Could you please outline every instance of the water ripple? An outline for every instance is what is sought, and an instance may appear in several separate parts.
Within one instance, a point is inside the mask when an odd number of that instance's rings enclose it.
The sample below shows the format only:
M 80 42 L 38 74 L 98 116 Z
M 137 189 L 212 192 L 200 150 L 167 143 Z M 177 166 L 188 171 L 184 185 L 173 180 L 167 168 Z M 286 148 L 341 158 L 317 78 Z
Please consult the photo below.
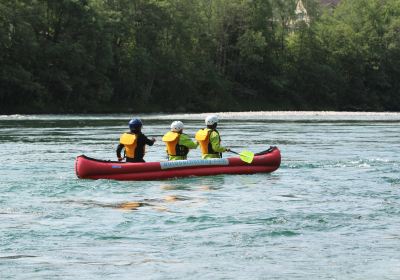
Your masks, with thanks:
M 148 279 L 399 279 L 398 255 L 400 203 L 399 153 L 400 113 L 269 112 L 219 113 L 221 121 L 219 127 L 224 144 L 237 150 L 261 151 L 272 145 L 278 145 L 282 153 L 282 166 L 273 174 L 225 175 L 142 182 L 123 182 L 107 180 L 79 180 L 74 173 L 74 158 L 81 153 L 98 158 L 115 159 L 116 142 L 131 115 L 26 115 L 0 116 L 0 148 L 3 152 L 0 156 L 0 217 L 2 225 L 0 229 L 0 279 L 131 279 L 136 275 Z M 144 130 L 147 135 L 158 137 L 155 145 L 149 148 L 145 158 L 149 161 L 158 161 L 165 158 L 165 148 L 160 136 L 168 130 L 171 120 L 180 119 L 185 122 L 185 132 L 192 136 L 203 124 L 204 114 L 142 115 L 145 124 Z M 201 153 L 197 150 L 188 154 L 192 158 L 199 158 Z

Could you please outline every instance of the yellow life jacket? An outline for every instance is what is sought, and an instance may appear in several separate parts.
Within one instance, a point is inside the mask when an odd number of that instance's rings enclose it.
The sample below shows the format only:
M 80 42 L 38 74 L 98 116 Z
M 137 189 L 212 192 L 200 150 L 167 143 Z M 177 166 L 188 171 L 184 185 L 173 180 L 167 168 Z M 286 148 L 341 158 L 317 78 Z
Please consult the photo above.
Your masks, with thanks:
M 166 143 L 167 151 L 168 154 L 171 155 L 176 155 L 177 151 L 176 150 L 177 145 L 179 142 L 180 134 L 176 132 L 169 131 L 162 137 L 162 141 Z
M 201 129 L 196 133 L 195 138 L 199 143 L 201 150 L 201 151 L 203 155 L 208 154 L 219 154 L 219 153 L 214 151 L 210 142 L 210 135 L 212 131 L 215 131 L 219 134 L 216 130 L 205 128 L 206 129 Z
M 137 138 L 136 134 L 124 133 L 123 133 L 120 138 L 120 143 L 124 145 L 125 147 L 125 149 L 126 157 L 133 158 L 135 157 L 135 153 L 137 145 Z
M 186 146 L 182 145 L 179 145 L 180 138 L 181 134 L 176 132 L 169 131 L 163 136 L 162 141 L 166 143 L 167 151 L 168 155 L 173 156 L 187 156 L 189 150 Z

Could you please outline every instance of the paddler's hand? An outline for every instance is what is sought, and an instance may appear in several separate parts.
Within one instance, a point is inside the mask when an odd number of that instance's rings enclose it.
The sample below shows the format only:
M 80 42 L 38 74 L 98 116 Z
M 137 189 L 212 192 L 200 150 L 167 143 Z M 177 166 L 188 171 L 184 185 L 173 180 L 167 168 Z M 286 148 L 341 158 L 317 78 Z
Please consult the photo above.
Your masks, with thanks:
M 156 140 L 154 137 L 151 139 L 153 142 L 153 143 L 157 141 Z
M 118 157 L 118 161 L 120 162 L 124 159 L 122 157 Z
M 228 148 L 225 149 L 226 152 L 230 152 L 232 150 Z

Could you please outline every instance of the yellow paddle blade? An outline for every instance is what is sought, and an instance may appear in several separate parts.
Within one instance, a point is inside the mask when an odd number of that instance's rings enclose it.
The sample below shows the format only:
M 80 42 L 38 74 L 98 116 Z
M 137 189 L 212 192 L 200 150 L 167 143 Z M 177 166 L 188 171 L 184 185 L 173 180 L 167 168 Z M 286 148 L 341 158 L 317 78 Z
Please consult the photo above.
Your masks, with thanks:
M 250 151 L 243 151 L 238 155 L 240 155 L 240 159 L 245 162 L 247 163 L 251 163 L 252 162 L 254 157 L 254 153 Z

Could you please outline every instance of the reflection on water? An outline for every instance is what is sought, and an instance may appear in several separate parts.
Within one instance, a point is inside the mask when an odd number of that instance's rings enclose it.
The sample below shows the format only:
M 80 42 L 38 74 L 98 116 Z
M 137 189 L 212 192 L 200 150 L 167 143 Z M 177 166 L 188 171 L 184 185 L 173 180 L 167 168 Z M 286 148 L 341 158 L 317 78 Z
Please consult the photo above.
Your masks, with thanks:
M 53 201 L 49 203 L 54 203 L 59 204 L 64 206 L 69 205 L 73 207 L 81 207 L 83 206 L 89 208 L 97 207 L 108 208 L 120 209 L 125 210 L 136 210 L 141 207 L 150 207 L 153 209 L 164 211 L 168 211 L 167 204 L 183 201 L 190 201 L 195 202 L 204 201 L 200 198 L 196 198 L 187 196 L 179 195 L 167 195 L 162 198 L 158 199 L 145 199 L 134 201 L 129 201 L 114 203 L 106 203 L 97 201 L 89 200 L 69 200 Z
M 224 175 L 216 175 L 218 176 L 202 177 L 193 177 L 178 179 L 180 180 L 173 179 L 165 181 L 165 183 L 161 183 L 160 188 L 166 191 L 178 190 L 185 191 L 183 190 L 189 191 L 202 190 L 206 191 L 207 190 L 217 190 L 221 188 L 225 184 Z

